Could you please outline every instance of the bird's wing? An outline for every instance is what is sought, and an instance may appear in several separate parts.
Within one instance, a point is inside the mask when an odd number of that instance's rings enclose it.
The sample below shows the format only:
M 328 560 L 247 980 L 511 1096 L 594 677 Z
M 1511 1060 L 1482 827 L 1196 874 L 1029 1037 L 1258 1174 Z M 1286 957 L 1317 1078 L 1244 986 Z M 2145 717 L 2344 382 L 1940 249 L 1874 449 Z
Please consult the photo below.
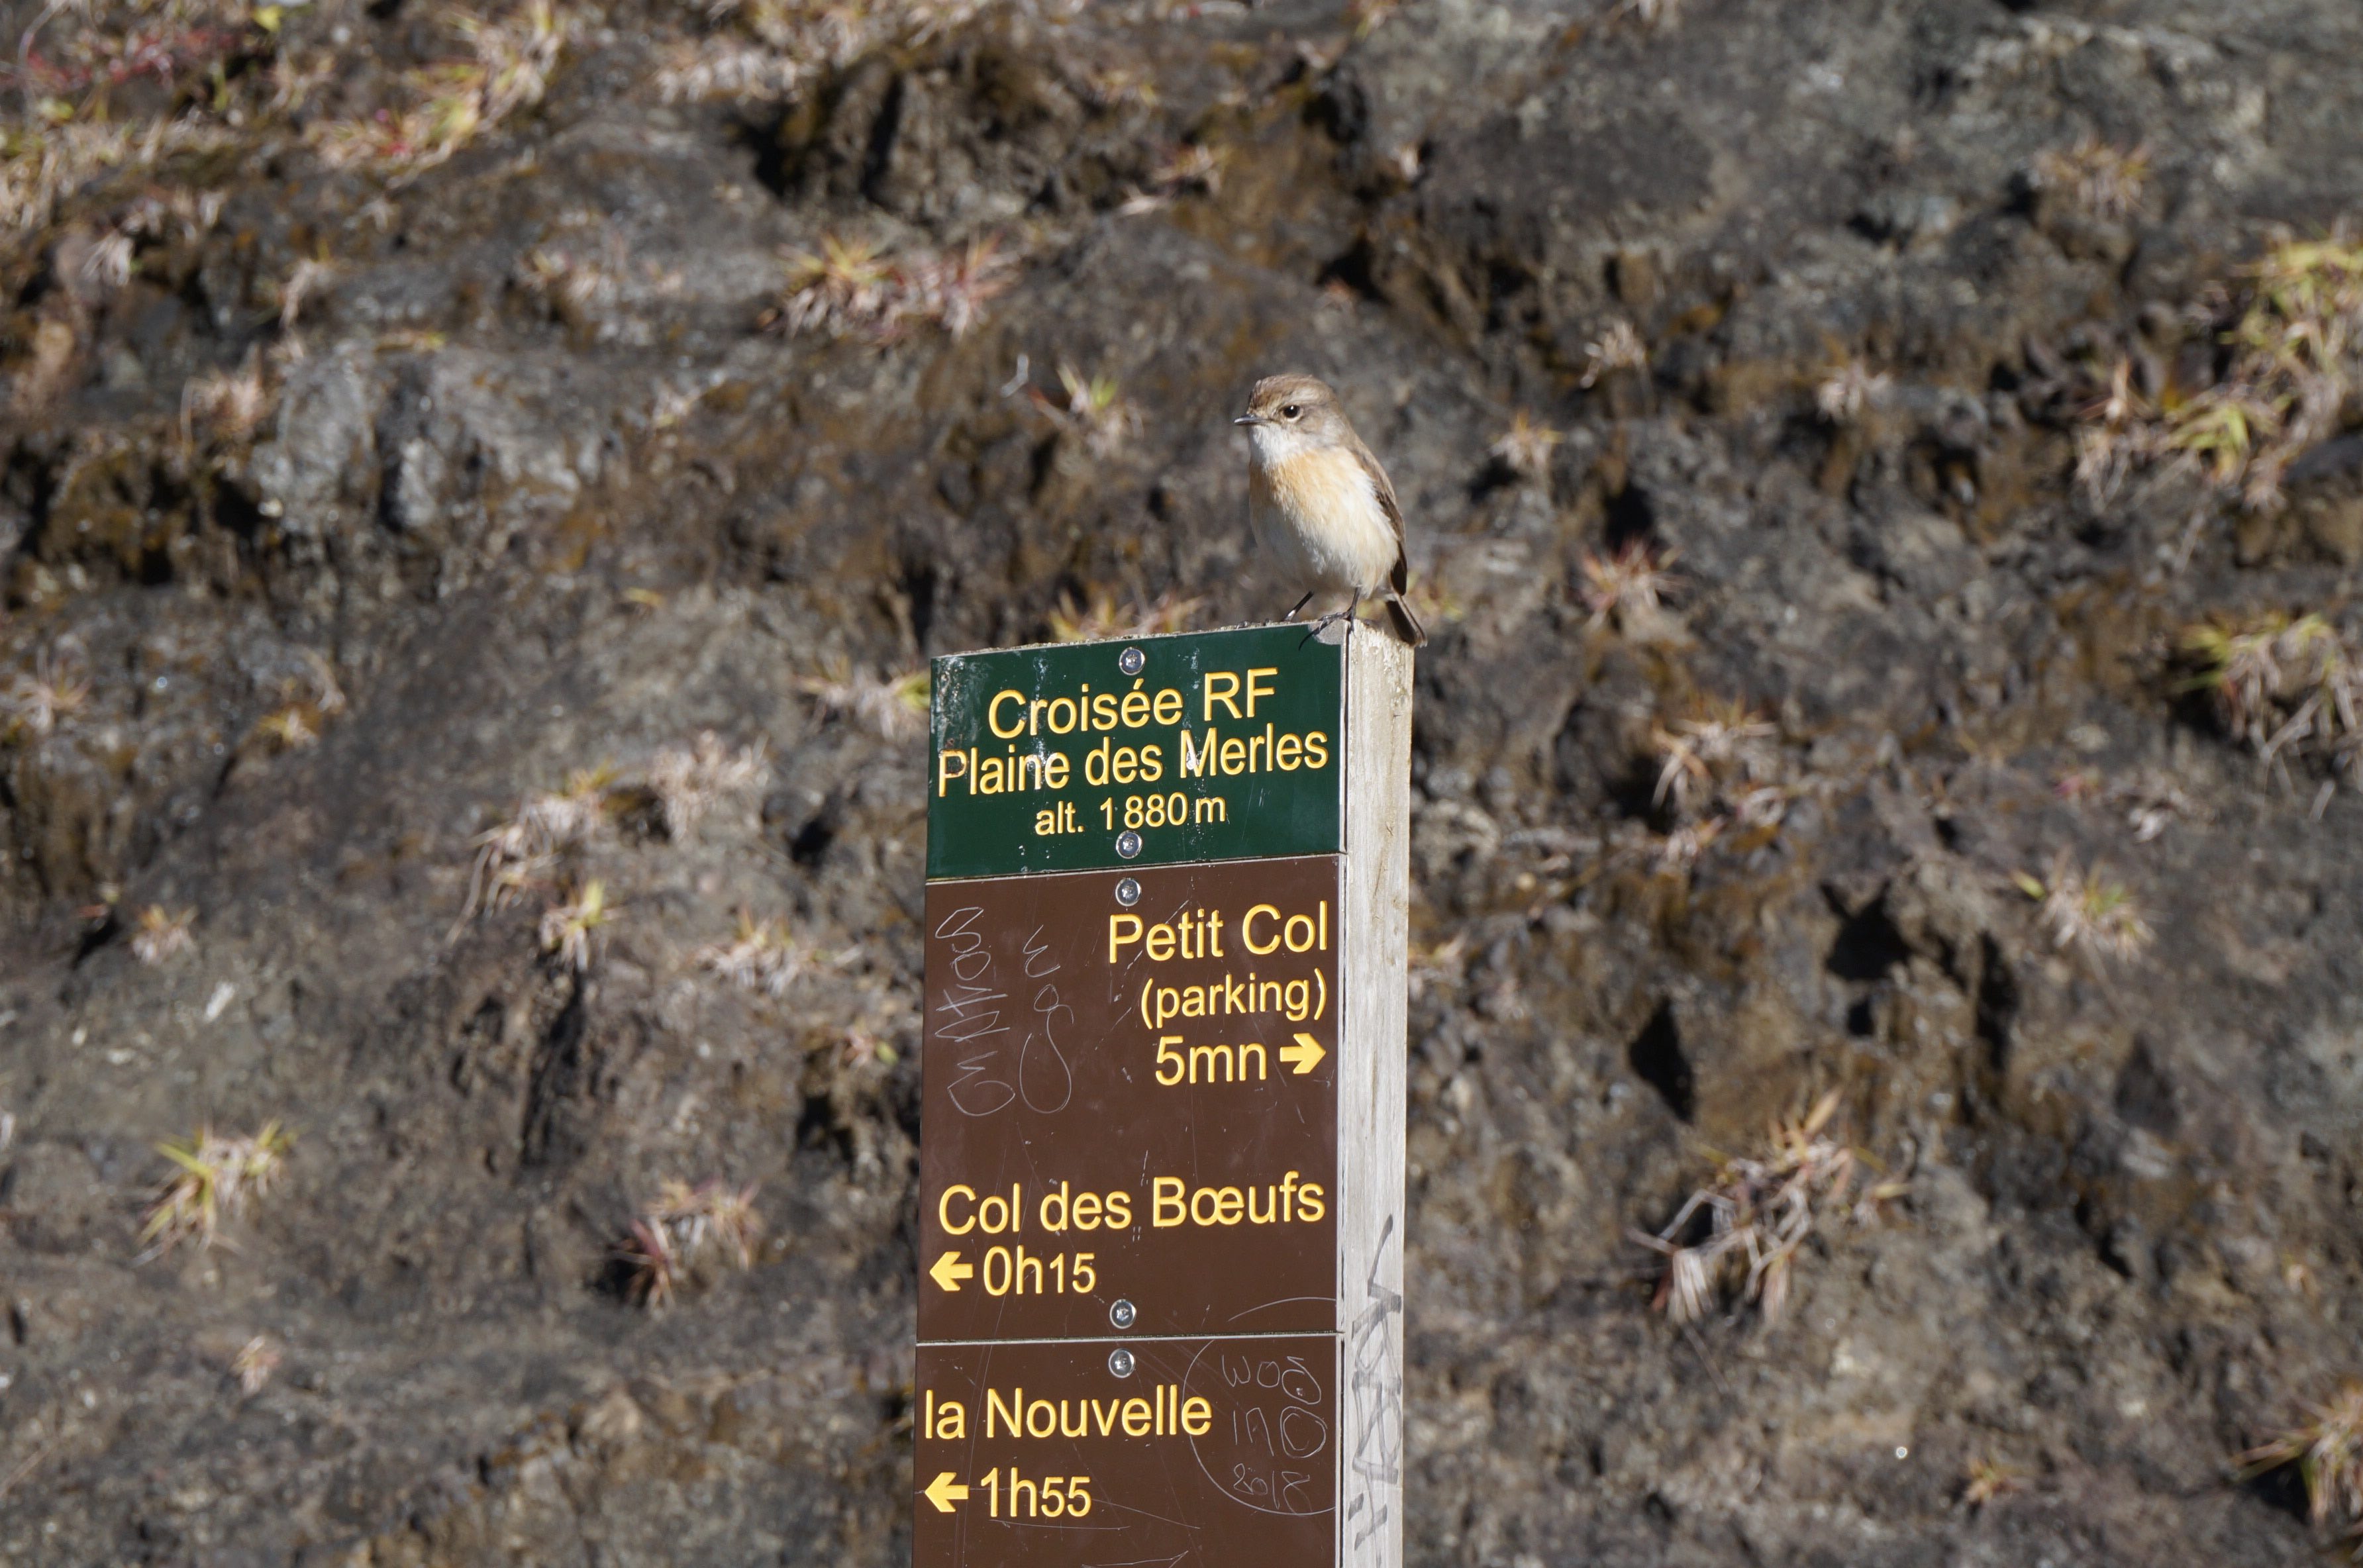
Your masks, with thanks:
M 1390 574 L 1391 585 L 1398 594 L 1407 591 L 1408 576 L 1407 553 L 1404 547 L 1405 526 L 1395 491 L 1383 468 L 1357 434 L 1353 438 L 1353 454 L 1370 481 L 1374 494 L 1392 530 L 1397 545 L 1397 556 Z

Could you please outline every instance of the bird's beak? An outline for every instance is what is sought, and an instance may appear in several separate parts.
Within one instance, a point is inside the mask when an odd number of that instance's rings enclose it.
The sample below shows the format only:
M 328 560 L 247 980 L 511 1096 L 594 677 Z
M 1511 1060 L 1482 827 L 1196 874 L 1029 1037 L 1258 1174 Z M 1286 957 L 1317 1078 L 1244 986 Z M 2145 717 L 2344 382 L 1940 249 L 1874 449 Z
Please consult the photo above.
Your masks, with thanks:
M 1268 423 L 1260 416 L 1250 414 L 1238 415 L 1233 422 L 1235 425 L 1250 426 Z

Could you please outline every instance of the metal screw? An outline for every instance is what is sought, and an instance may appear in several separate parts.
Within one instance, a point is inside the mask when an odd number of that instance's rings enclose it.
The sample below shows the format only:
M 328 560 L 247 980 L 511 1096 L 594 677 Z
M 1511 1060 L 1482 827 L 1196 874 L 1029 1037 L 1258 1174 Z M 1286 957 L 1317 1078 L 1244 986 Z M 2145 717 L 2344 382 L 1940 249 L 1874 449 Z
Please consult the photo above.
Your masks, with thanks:
M 1145 657 L 1137 647 L 1127 647 L 1119 655 L 1118 663 L 1120 670 L 1126 676 L 1138 675 L 1144 668 Z
M 1110 1320 L 1117 1330 L 1128 1330 L 1137 1321 L 1137 1309 L 1134 1304 L 1127 1299 L 1120 1298 L 1112 1304 L 1110 1309 Z
M 1138 856 L 1142 847 L 1142 839 L 1137 832 L 1128 829 L 1118 834 L 1115 842 L 1115 849 L 1120 857 L 1129 859 Z
M 1134 1354 L 1127 1349 L 1119 1347 L 1112 1352 L 1108 1360 L 1109 1370 L 1117 1378 L 1128 1378 L 1134 1372 L 1136 1364 Z
M 1130 907 L 1137 903 L 1141 891 L 1137 879 L 1126 876 L 1115 885 L 1115 894 L 1116 900 L 1122 906 Z

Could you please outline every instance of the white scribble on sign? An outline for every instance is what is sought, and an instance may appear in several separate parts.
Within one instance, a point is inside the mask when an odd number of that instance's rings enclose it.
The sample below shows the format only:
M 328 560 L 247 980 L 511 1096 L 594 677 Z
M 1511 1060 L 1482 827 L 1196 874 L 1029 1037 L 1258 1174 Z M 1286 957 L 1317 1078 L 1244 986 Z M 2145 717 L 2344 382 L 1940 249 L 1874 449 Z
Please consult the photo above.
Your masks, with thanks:
M 1365 1299 L 1349 1330 L 1349 1388 L 1348 1419 L 1353 1430 L 1353 1449 L 1348 1458 L 1348 1496 L 1344 1518 L 1355 1526 L 1353 1544 L 1357 1549 L 1387 1523 L 1401 1491 L 1403 1379 L 1399 1328 L 1404 1297 L 1381 1282 L 1382 1265 L 1395 1231 L 1396 1216 L 1387 1217 L 1364 1286 Z

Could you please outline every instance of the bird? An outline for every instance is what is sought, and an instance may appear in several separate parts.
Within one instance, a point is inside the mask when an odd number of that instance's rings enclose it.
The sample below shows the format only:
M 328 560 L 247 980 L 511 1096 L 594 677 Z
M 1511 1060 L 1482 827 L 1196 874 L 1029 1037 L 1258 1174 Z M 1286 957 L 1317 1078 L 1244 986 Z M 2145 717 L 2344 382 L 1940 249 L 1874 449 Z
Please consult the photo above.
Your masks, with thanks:
M 1245 412 L 1233 421 L 1250 436 L 1248 506 L 1249 527 L 1289 586 L 1304 592 L 1285 618 L 1291 619 L 1319 593 L 1349 593 L 1348 603 L 1317 621 L 1315 631 L 1354 615 L 1365 597 L 1383 597 L 1393 634 L 1411 647 L 1424 646 L 1426 634 L 1403 598 L 1409 586 L 1403 521 L 1393 486 L 1381 463 L 1358 435 L 1331 387 L 1314 376 L 1291 373 L 1265 377 L 1252 387 Z

